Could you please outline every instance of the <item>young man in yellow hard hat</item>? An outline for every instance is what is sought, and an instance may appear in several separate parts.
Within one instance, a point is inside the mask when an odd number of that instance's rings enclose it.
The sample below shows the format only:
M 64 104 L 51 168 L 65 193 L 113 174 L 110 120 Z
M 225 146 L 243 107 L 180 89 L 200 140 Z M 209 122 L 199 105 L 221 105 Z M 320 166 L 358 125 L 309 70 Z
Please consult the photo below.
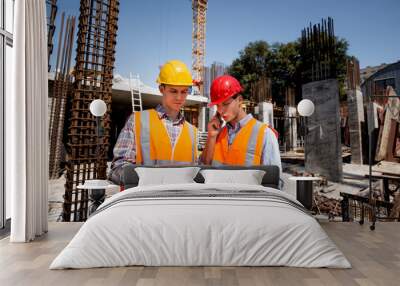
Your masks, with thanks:
M 217 113 L 208 124 L 208 136 L 205 149 L 202 154 L 200 159 L 204 164 L 221 165 L 240 165 L 244 166 L 263 165 L 276 165 L 281 169 L 281 163 L 277 133 L 274 129 L 263 123 L 254 119 L 251 114 L 247 114 L 242 107 L 243 101 L 243 97 L 239 94 L 243 91 L 240 83 L 233 77 L 228 75 L 224 75 L 216 78 L 212 83 L 210 92 L 211 100 L 210 106 L 217 105 Z M 225 127 L 221 128 L 222 120 L 223 119 L 226 123 Z
M 187 67 L 183 62 L 176 60 L 170 60 L 161 67 L 157 81 L 162 97 L 162 102 L 154 109 L 145 110 L 140 112 L 135 112 L 130 116 L 120 134 L 114 148 L 114 159 L 112 165 L 112 177 L 119 177 L 119 173 L 123 167 L 130 164 L 149 165 L 189 165 L 197 162 L 197 129 L 186 121 L 180 110 L 183 106 L 190 91 L 192 84 L 192 79 L 191 74 Z

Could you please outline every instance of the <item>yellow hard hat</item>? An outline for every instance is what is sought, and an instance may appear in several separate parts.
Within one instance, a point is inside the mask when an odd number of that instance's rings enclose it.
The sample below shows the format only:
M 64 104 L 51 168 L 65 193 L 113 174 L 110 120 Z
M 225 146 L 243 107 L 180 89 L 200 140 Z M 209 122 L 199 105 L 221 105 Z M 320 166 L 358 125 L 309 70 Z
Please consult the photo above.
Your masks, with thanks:
M 176 60 L 171 60 L 166 63 L 161 67 L 159 75 L 157 79 L 158 84 L 176 85 L 187 86 L 192 86 L 192 77 L 190 72 L 186 65 L 182 61 Z

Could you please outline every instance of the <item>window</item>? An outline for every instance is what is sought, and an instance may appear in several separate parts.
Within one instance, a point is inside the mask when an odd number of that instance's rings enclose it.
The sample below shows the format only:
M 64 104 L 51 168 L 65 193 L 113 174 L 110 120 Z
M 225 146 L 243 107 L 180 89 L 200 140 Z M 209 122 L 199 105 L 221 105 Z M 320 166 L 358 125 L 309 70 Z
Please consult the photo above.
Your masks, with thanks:
M 13 19 L 14 11 L 14 0 L 5 0 L 4 10 L 5 12 L 5 18 L 4 16 L 5 24 L 5 30 L 11 34 L 13 34 L 13 23 L 14 17 Z
M 4 171 L 5 173 L 4 166 L 4 50 L 5 36 L 1 33 L 0 34 L 0 229 L 4 228 L 5 222 L 5 203 L 4 197 L 5 199 L 4 188 Z M 3 10 L 2 7 L 2 3 L 0 2 L 0 33 L 2 29 L 3 18 L 2 15 Z
M 14 0 L 0 0 L 0 231 L 0 236 L 1 236 L 6 226 L 9 227 L 9 219 L 11 215 L 10 208 L 10 194 L 6 193 L 5 186 L 5 165 L 4 160 L 5 152 L 5 148 L 4 144 L 5 140 L 4 130 L 5 126 L 5 97 L 11 92 L 10 79 L 11 71 L 13 64 L 11 55 L 13 44 L 13 30 Z
M 388 79 L 375 80 L 374 83 L 375 88 L 374 89 L 374 94 L 377 95 L 385 95 L 385 93 L 387 86 L 392 86 L 394 90 L 395 89 L 396 89 L 395 83 L 395 79 L 393 78 L 386 78 Z

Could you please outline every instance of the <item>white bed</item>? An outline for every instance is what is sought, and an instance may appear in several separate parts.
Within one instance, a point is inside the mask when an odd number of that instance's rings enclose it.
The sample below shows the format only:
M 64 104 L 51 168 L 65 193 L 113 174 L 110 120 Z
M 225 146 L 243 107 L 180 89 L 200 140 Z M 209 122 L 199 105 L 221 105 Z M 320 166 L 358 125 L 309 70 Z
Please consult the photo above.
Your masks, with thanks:
M 204 184 L 193 183 L 169 185 L 140 186 L 126 190 L 111 197 L 102 204 L 95 215 L 91 216 L 68 245 L 51 264 L 50 269 L 108 267 L 135 265 L 158 266 L 276 266 L 350 268 L 350 264 L 313 217 L 307 214 L 298 202 L 289 195 L 281 191 L 257 185 L 223 184 Z

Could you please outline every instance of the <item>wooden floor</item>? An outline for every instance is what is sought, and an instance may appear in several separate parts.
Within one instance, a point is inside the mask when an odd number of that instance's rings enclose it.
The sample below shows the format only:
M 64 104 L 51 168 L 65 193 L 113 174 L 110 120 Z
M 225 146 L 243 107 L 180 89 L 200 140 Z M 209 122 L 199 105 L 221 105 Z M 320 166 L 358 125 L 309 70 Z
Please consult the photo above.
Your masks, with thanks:
M 353 265 L 353 268 L 348 270 L 330 269 L 311 269 L 280 267 L 131 267 L 76 270 L 47 270 L 54 257 L 59 253 L 80 227 L 81 223 L 51 223 L 49 227 L 50 231 L 44 237 L 27 244 L 10 244 L 7 237 L 0 241 L 0 286 L 35 285 L 75 286 L 86 285 L 165 285 L 169 286 L 190 285 L 287 285 L 400 285 L 400 223 L 378 223 L 375 231 L 370 231 L 367 225 L 361 226 L 356 223 L 328 223 L 320 223 Z

